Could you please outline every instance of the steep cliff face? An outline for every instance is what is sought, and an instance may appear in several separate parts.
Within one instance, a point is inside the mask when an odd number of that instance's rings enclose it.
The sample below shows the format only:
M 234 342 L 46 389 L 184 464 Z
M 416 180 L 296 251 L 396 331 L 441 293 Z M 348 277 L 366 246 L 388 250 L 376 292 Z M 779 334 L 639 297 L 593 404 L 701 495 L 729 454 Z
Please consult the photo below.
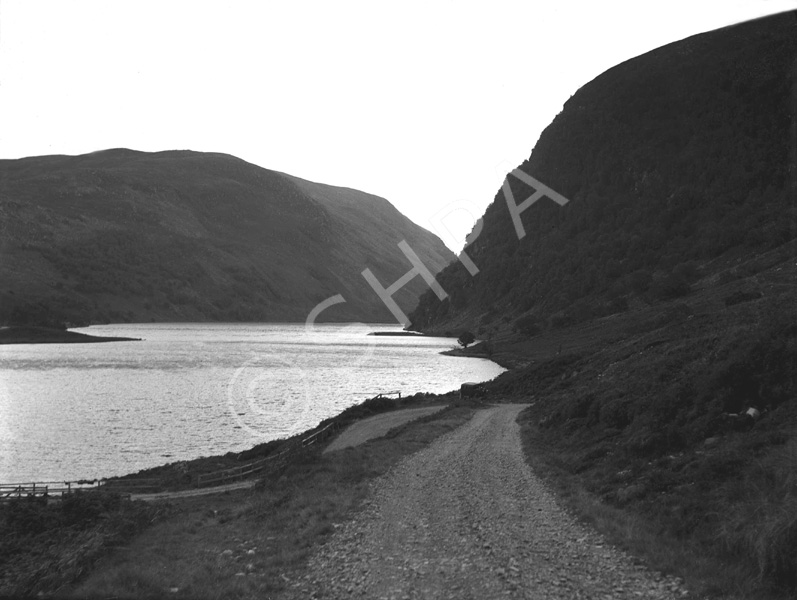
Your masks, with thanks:
M 437 272 L 454 257 L 437 237 L 406 219 L 387 200 L 357 191 L 311 183 L 253 165 L 231 156 L 183 151 L 148 153 L 119 149 L 78 156 L 52 156 L 0 161 L 0 321 L 52 323 L 70 322 L 204 320 L 303 321 L 318 303 L 340 293 L 345 300 L 321 313 L 320 320 L 390 321 L 395 319 L 360 273 L 368 267 L 386 287 L 413 267 L 396 244 L 406 239 L 432 272 Z M 394 296 L 405 313 L 413 309 L 425 284 L 418 278 Z
M 475 277 L 459 262 L 451 265 L 437 278 L 450 297 L 442 302 L 428 291 L 411 317 L 414 327 L 423 330 L 456 330 L 464 326 L 486 332 L 513 329 L 530 333 L 571 324 L 686 295 L 698 280 L 709 281 L 739 256 L 766 252 L 795 238 L 795 90 L 797 65 L 797 13 L 792 12 L 749 22 L 673 43 L 614 67 L 578 90 L 541 136 L 529 159 L 518 168 L 568 199 L 563 206 L 545 197 L 518 213 L 525 236 L 520 239 L 503 189 L 485 212 L 482 233 L 465 251 L 480 271 Z M 536 190 L 520 177 L 508 175 L 512 206 L 519 205 Z

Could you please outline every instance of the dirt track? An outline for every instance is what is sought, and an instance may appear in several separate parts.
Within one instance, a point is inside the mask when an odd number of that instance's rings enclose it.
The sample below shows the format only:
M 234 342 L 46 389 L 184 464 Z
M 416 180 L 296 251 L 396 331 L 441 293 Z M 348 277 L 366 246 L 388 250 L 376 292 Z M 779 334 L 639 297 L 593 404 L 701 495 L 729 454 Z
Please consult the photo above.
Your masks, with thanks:
M 676 581 L 635 566 L 631 558 L 607 545 L 596 533 L 586 530 L 561 509 L 523 460 L 516 418 L 523 405 L 502 405 L 478 412 L 468 424 L 440 439 L 426 449 L 405 459 L 397 468 L 375 482 L 371 501 L 355 519 L 341 527 L 333 537 L 311 560 L 308 574 L 293 586 L 288 598 L 447 598 L 483 600 L 497 598 L 570 599 L 575 598 L 650 599 L 681 598 L 687 593 Z
M 426 416 L 443 409 L 446 405 L 439 405 L 412 409 L 398 410 L 359 421 L 342 432 L 324 451 L 325 453 L 361 444 L 373 438 L 382 436 L 391 429 L 412 420 Z M 154 501 L 185 498 L 215 494 L 254 487 L 256 479 L 212 487 L 171 492 L 136 494 L 131 495 L 132 500 Z
M 391 429 L 410 421 L 426 416 L 443 409 L 445 405 L 434 406 L 394 411 L 361 420 L 353 424 L 345 430 L 325 449 L 324 453 L 335 451 L 361 444 L 371 439 L 385 435 Z
M 131 500 L 152 501 L 185 498 L 209 495 L 251 488 L 256 485 L 257 481 L 256 479 L 249 480 L 211 487 L 170 492 L 147 493 L 141 494 L 131 494 Z

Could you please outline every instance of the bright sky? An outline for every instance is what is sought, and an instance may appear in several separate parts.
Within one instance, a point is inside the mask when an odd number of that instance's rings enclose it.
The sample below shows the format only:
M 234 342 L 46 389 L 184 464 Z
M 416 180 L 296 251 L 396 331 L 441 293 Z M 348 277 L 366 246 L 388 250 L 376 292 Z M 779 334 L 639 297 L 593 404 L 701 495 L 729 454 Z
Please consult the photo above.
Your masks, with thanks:
M 797 8 L 797 0 L 613 0 L 367 1 L 77 0 L 0 0 L 0 159 L 49 154 L 79 154 L 118 146 L 147 151 L 186 149 L 229 153 L 264 167 L 324 183 L 352 187 L 385 197 L 415 222 L 439 234 L 452 249 L 460 250 L 467 232 L 493 198 L 507 172 L 527 158 L 538 137 L 569 97 L 582 85 L 619 62 L 687 36 L 751 18 Z

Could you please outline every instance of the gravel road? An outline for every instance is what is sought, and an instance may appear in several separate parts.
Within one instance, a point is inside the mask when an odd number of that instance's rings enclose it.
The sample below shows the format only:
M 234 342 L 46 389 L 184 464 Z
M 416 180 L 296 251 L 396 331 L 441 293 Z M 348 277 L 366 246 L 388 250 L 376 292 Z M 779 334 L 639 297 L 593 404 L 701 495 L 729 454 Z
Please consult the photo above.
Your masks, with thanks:
M 374 483 L 370 502 L 353 520 L 341 526 L 327 543 L 311 559 L 307 574 L 293 585 L 287 598 L 325 598 L 414 599 L 419 598 L 488 600 L 493 598 L 566 599 L 673 599 L 688 595 L 678 581 L 636 566 L 632 558 L 605 543 L 599 535 L 585 528 L 564 512 L 523 460 L 516 417 L 524 405 L 501 405 L 477 412 L 470 422 L 408 458 Z
M 367 418 L 356 422 L 345 430 L 325 449 L 324 453 L 331 452 L 359 445 L 371 439 L 385 435 L 389 430 L 405 423 L 442 410 L 446 405 L 437 405 L 435 406 L 398 410 Z

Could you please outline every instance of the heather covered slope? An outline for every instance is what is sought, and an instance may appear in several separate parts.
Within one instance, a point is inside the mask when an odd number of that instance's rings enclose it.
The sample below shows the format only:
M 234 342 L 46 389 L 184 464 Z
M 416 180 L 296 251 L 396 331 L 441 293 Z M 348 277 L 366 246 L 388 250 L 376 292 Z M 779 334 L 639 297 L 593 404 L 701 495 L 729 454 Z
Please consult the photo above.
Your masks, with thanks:
M 147 153 L 118 149 L 77 156 L 52 156 L 0 161 L 0 321 L 52 324 L 62 322 L 226 320 L 303 321 L 316 304 L 339 293 L 347 300 L 322 313 L 320 320 L 388 321 L 394 319 L 360 274 L 368 267 L 387 286 L 412 267 L 396 244 L 406 238 L 431 271 L 437 272 L 453 257 L 438 238 L 409 221 L 384 199 L 357 191 L 310 183 L 252 165 L 229 155 L 179 151 Z M 424 285 L 419 279 L 406 287 L 395 297 L 406 312 L 413 308 Z
M 447 267 L 438 279 L 451 298 L 443 303 L 427 292 L 411 318 L 416 329 L 455 333 L 469 329 L 485 340 L 465 352 L 490 356 L 513 369 L 488 386 L 492 398 L 532 403 L 520 418 L 528 460 L 558 488 L 574 509 L 616 541 L 667 572 L 679 572 L 699 598 L 794 598 L 797 587 L 797 281 L 797 122 L 797 13 L 787 13 L 698 36 L 662 48 L 615 67 L 577 91 L 542 136 L 521 169 L 569 199 L 564 207 L 543 198 L 521 214 L 525 237 L 519 240 L 502 191 L 486 212 L 482 232 L 467 252 L 481 272 L 472 277 L 460 263 Z M 515 176 L 509 176 L 515 203 L 523 202 L 534 191 Z
M 522 169 L 570 200 L 563 208 L 544 198 L 521 214 L 526 237 L 518 240 L 502 190 L 485 212 L 483 231 L 466 252 L 482 272 L 473 278 L 458 262 L 447 268 L 438 279 L 451 298 L 442 302 L 428 292 L 411 318 L 418 329 L 439 330 L 482 327 L 484 332 L 512 328 L 529 331 L 571 324 L 684 295 L 696 279 L 718 273 L 738 257 L 765 252 L 795 237 L 797 162 L 795 158 L 795 117 L 797 101 L 797 13 L 789 12 L 675 42 L 614 67 L 577 91 L 542 135 Z M 534 190 L 517 178 L 509 176 L 515 203 L 523 202 Z

